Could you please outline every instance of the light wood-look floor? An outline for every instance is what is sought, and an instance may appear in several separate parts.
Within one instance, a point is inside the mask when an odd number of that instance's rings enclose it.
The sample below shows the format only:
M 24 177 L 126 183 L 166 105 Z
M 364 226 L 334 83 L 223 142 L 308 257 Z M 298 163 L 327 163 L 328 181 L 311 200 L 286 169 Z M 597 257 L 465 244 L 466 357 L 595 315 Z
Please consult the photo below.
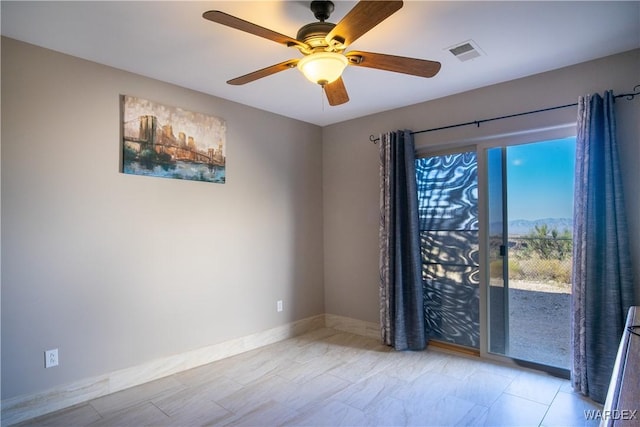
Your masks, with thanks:
M 578 426 L 599 424 L 585 419 L 585 410 L 602 409 L 598 405 L 572 391 L 569 382 L 540 373 L 505 366 L 471 357 L 459 356 L 433 349 L 422 352 L 396 352 L 372 339 L 330 329 L 321 329 L 310 333 L 110 395 L 27 422 L 21 425 L 48 426 L 196 426 L 212 425 L 271 426 L 281 425 L 310 426 L 482 426 Z

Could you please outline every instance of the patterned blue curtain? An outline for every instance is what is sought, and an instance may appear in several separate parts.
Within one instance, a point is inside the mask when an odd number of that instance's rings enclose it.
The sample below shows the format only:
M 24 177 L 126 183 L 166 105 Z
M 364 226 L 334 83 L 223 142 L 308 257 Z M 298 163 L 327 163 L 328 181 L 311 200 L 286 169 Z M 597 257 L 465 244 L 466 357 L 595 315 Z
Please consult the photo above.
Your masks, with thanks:
M 382 340 L 398 350 L 423 350 L 427 344 L 427 335 L 425 329 L 421 268 L 417 193 L 415 167 L 415 148 L 412 133 L 406 130 L 387 134 L 381 138 L 380 149 L 380 290 L 380 313 Z
M 573 348 L 572 382 L 575 389 L 601 403 L 605 400 L 627 312 L 634 300 L 631 264 L 617 148 L 613 93 L 609 90 L 602 98 L 599 94 L 580 97 L 578 105 L 578 134 L 576 144 L 576 163 L 574 221 L 573 314 L 572 336 Z

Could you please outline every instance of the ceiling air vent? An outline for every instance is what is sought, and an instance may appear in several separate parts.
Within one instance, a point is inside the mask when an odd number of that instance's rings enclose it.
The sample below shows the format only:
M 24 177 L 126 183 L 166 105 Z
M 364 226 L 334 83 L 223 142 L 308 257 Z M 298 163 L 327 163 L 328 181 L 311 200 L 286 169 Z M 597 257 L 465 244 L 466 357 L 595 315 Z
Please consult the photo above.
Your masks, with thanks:
M 452 54 L 462 62 L 470 60 L 478 57 L 484 55 L 484 54 L 478 46 L 473 40 L 469 40 L 462 43 L 455 45 L 451 47 L 447 48 Z

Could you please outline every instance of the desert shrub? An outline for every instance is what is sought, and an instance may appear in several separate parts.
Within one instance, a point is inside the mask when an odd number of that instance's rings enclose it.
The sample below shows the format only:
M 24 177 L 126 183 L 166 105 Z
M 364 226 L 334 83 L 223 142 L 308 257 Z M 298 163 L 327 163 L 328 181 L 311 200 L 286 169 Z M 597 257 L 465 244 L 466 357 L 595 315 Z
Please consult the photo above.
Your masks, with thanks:
M 527 249 L 528 255 L 534 253 L 544 260 L 552 260 L 554 259 L 563 260 L 572 255 L 572 236 L 570 230 L 564 230 L 561 234 L 556 228 L 550 229 L 546 223 L 539 226 L 537 224 L 534 229 L 525 238 L 527 241 Z
M 509 267 L 509 279 L 523 279 L 523 272 L 520 263 L 520 261 L 515 259 L 509 259 L 508 263 Z
M 572 261 L 570 257 L 569 259 L 557 260 L 552 267 L 552 272 L 553 280 L 559 283 L 563 283 L 568 284 L 572 283 Z
M 516 259 L 509 259 L 508 263 L 509 267 L 509 279 L 524 279 L 523 271 L 520 265 L 520 261 Z M 495 260 L 490 263 L 490 277 L 497 278 L 502 277 L 503 271 L 503 263 L 502 259 L 498 259 L 500 260 Z
M 571 283 L 571 260 L 569 259 L 562 260 L 554 259 L 547 259 L 531 258 L 531 259 L 519 261 L 521 270 L 521 279 L 540 281 L 550 281 L 566 284 Z
M 509 259 L 509 279 L 514 280 L 526 280 L 544 282 L 556 282 L 562 284 L 571 284 L 572 262 L 571 256 L 562 260 L 556 259 L 543 259 L 537 255 L 533 255 L 527 258 L 514 254 Z M 498 278 L 502 276 L 503 260 L 499 259 L 490 262 L 490 277 L 494 278 Z

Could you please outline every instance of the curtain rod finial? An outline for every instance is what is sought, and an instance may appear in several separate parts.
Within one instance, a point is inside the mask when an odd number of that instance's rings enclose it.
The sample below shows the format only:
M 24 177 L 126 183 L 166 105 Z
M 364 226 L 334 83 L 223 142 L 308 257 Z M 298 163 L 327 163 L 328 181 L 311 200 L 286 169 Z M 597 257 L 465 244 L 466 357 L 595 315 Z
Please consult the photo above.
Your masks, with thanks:
M 372 144 L 377 144 L 380 139 L 379 137 L 377 138 L 376 139 L 374 135 L 370 135 L 369 138 L 370 142 L 374 143 Z
M 640 95 L 640 85 L 636 85 L 633 89 L 633 93 L 629 94 L 628 93 L 627 100 L 633 100 L 635 97 L 636 96 Z

